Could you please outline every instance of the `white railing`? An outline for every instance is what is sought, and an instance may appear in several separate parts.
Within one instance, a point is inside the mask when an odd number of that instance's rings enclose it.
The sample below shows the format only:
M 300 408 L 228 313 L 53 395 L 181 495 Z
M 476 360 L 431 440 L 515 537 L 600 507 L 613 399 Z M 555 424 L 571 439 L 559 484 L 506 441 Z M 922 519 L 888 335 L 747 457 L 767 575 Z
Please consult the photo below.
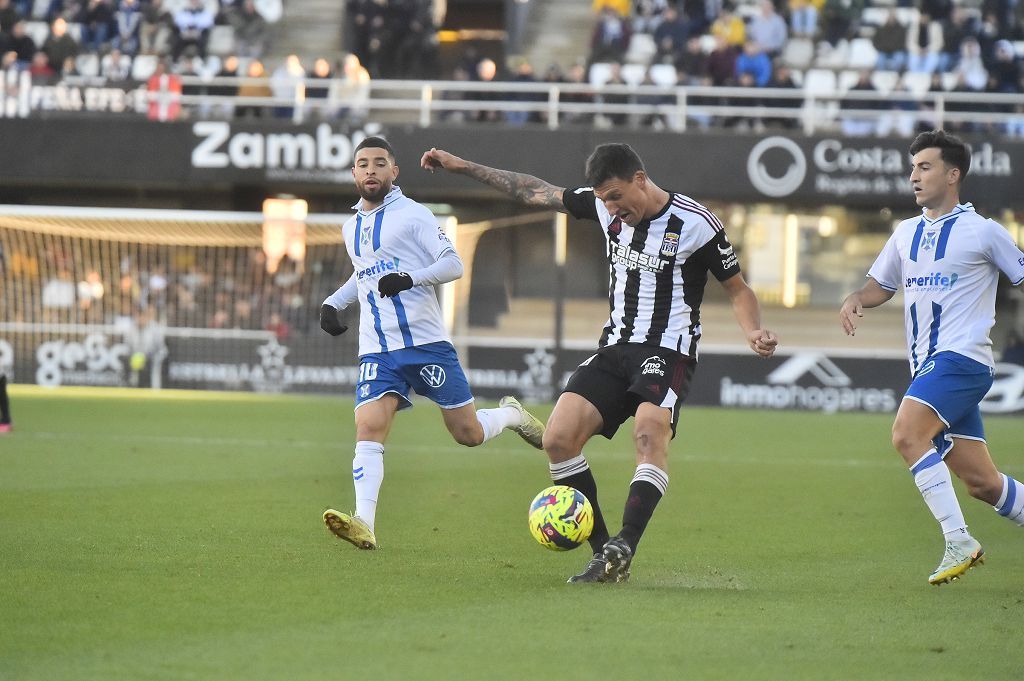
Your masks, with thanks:
M 817 93 L 797 88 L 786 89 L 690 86 L 555 84 L 541 83 L 377 80 L 370 83 L 368 92 L 354 101 L 335 95 L 332 81 L 308 79 L 291 87 L 287 96 L 248 96 L 208 94 L 210 90 L 250 85 L 273 85 L 270 79 L 182 76 L 180 82 L 188 94 L 148 89 L 136 83 L 109 84 L 99 79 L 71 78 L 55 86 L 33 86 L 23 74 L 18 79 L 7 78 L 6 96 L 0 87 L 0 117 L 26 117 L 40 112 L 128 110 L 146 114 L 153 105 L 177 104 L 191 117 L 225 117 L 242 107 L 256 107 L 271 116 L 286 117 L 295 123 L 336 118 L 344 111 L 349 119 L 397 122 L 425 127 L 448 121 L 465 122 L 479 112 L 534 113 L 551 130 L 574 124 L 643 127 L 652 125 L 679 133 L 693 126 L 716 126 L 737 122 L 791 121 L 807 134 L 839 127 L 846 120 L 879 122 L 897 115 L 914 127 L 920 122 L 932 128 L 965 123 L 997 127 L 1013 120 L 1024 121 L 1024 94 L 997 94 L 930 91 L 924 93 L 855 91 Z M 112 102 L 110 108 L 73 105 L 89 101 Z

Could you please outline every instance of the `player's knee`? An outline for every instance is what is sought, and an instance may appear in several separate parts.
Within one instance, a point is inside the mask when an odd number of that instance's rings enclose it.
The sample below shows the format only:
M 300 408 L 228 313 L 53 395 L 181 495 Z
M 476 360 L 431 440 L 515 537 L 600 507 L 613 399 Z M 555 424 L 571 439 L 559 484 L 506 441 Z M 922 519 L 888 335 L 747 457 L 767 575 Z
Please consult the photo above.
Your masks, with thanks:
M 645 452 L 662 449 L 666 446 L 671 432 L 669 424 L 658 418 L 636 416 L 633 437 L 638 452 Z
M 470 425 L 452 427 L 450 431 L 454 439 L 458 444 L 469 447 L 475 447 L 481 445 L 484 440 L 484 434 L 481 427 L 474 428 Z
M 902 454 L 910 456 L 920 456 L 924 454 L 930 441 L 926 438 L 920 436 L 908 429 L 896 425 L 893 427 L 891 439 L 893 447 Z
M 551 462 L 559 462 L 567 460 L 577 455 L 579 451 L 572 437 L 567 433 L 548 428 L 543 434 L 542 445 Z

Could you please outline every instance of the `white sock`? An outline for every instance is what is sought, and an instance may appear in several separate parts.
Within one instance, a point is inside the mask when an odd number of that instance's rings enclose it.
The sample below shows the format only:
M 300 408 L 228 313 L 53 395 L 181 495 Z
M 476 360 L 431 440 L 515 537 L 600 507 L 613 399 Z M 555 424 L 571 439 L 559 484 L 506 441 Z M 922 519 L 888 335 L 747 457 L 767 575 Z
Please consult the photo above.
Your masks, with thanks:
M 590 469 L 585 457 L 582 453 L 571 459 L 557 463 L 549 463 L 549 469 L 552 480 L 555 482 Z
M 994 507 L 997 512 L 1019 526 L 1024 526 L 1024 486 L 1020 482 L 1009 476 L 1002 474 L 1004 479 L 1003 490 L 998 502 Z
M 662 496 L 666 494 L 669 478 L 667 472 L 652 464 L 646 463 L 641 463 L 637 467 L 631 483 L 640 480 L 648 482 L 658 489 Z
M 506 428 L 517 426 L 521 424 L 522 417 L 520 413 L 516 408 L 509 406 L 490 409 L 481 409 L 476 411 L 476 416 L 478 421 L 482 427 L 484 435 L 484 442 L 494 438 Z
M 371 531 L 374 531 L 376 510 L 378 497 L 384 474 L 383 456 L 384 448 L 383 444 L 371 441 L 357 441 L 355 448 L 355 455 L 353 461 L 353 480 L 355 491 L 355 514 L 367 523 Z
M 932 514 L 940 524 L 943 532 L 947 540 L 962 540 L 968 538 L 967 527 L 953 487 L 949 469 L 935 449 L 933 447 L 911 467 L 915 482 Z

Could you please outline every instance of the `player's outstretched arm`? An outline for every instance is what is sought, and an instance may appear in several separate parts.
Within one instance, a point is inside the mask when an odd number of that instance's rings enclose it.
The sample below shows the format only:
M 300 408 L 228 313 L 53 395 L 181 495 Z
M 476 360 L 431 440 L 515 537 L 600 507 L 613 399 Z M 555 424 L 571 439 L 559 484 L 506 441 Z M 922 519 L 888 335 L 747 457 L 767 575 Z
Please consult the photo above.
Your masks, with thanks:
M 857 325 L 857 319 L 863 317 L 863 310 L 879 306 L 892 298 L 895 292 L 885 289 L 873 278 L 869 277 L 863 287 L 847 296 L 842 305 L 839 314 L 841 326 L 848 336 L 854 336 Z
M 421 159 L 421 167 L 432 172 L 439 169 L 465 175 L 490 186 L 527 205 L 551 208 L 564 211 L 562 200 L 564 188 L 555 186 L 534 176 L 485 166 L 463 159 L 443 150 L 432 148 L 424 153 Z
M 746 337 L 749 346 L 757 354 L 766 358 L 772 356 L 778 345 L 778 336 L 773 332 L 761 326 L 759 303 L 753 291 L 747 284 L 741 274 L 736 274 L 721 283 L 729 296 L 735 316 Z

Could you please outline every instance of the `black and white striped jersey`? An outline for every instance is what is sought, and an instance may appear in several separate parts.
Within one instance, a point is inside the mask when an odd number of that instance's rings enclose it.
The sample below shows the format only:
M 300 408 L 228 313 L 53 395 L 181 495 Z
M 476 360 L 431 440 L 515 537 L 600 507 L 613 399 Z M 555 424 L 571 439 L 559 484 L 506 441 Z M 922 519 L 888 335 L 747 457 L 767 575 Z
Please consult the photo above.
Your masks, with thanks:
M 600 347 L 622 343 L 639 343 L 662 346 L 697 359 L 698 343 L 701 336 L 700 309 L 709 270 L 721 282 L 741 272 L 738 260 L 719 219 L 706 207 L 682 194 L 670 193 L 670 200 L 656 216 L 632 227 L 611 215 L 589 186 L 563 191 L 563 205 L 573 217 L 597 221 L 604 228 L 610 271 L 609 294 L 610 315 L 600 340 Z

